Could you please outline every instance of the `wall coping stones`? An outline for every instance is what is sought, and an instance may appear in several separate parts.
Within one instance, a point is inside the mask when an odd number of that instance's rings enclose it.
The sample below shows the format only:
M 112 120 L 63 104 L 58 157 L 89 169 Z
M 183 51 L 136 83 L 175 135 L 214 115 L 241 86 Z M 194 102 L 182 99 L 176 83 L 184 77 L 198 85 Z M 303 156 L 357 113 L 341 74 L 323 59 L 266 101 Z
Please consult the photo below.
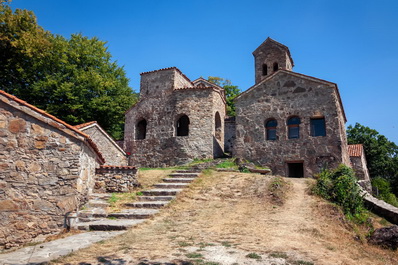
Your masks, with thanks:
M 38 108 L 0 89 L 0 101 L 1 101 L 10 106 L 21 111 L 26 114 L 31 116 L 67 134 L 83 142 L 90 148 L 94 150 L 94 152 L 97 156 L 99 163 L 101 164 L 105 163 L 105 159 L 103 157 L 101 153 L 96 145 L 88 135 L 80 131 L 73 126 Z

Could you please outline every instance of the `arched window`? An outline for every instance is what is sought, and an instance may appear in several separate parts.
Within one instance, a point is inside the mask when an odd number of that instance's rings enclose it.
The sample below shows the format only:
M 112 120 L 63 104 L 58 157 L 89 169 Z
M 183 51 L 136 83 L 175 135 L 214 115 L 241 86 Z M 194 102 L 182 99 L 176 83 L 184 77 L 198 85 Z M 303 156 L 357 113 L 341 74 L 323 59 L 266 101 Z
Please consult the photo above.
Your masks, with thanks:
M 288 138 L 291 139 L 295 139 L 300 137 L 300 127 L 299 129 L 300 122 L 300 118 L 296 116 L 289 118 L 287 122 L 288 130 Z
M 178 120 L 176 126 L 177 136 L 188 136 L 189 134 L 189 123 L 190 123 L 189 119 L 187 115 L 182 115 Z
M 273 71 L 275 72 L 279 70 L 279 67 L 277 62 L 276 61 L 273 65 Z
M 277 121 L 274 119 L 270 119 L 265 123 L 266 131 L 266 140 L 277 140 Z
M 216 139 L 220 140 L 221 142 L 222 136 L 221 138 L 222 129 L 221 118 L 219 112 L 216 112 L 215 117 L 215 135 Z
M 267 64 L 263 64 L 262 69 L 262 73 L 264 76 L 267 75 L 268 69 Z
M 147 122 L 145 119 L 141 119 L 136 125 L 136 140 L 141 140 L 146 138 Z

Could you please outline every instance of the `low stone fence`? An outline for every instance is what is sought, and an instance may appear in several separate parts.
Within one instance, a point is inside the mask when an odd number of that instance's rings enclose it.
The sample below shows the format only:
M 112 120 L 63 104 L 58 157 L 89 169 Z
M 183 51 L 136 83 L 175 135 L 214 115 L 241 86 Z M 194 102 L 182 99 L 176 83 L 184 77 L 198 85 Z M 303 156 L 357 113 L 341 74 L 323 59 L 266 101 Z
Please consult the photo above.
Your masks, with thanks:
M 127 192 L 131 191 L 135 187 L 140 186 L 137 179 L 137 168 L 132 166 L 100 166 L 100 168 L 96 169 L 96 176 L 95 181 L 94 192 L 104 193 L 105 192 Z
M 394 224 L 398 224 L 398 208 L 391 205 L 387 203 L 372 196 L 369 192 L 363 191 L 364 197 L 364 201 L 367 208 L 378 215 L 384 218 L 390 222 Z

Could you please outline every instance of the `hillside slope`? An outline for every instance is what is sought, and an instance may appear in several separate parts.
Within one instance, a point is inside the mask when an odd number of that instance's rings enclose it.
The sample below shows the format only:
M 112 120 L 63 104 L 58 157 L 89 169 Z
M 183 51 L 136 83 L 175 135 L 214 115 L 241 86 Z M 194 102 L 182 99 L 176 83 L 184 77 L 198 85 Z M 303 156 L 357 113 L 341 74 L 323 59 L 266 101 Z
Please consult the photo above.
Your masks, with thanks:
M 57 264 L 81 264 L 85 263 L 98 264 L 137 264 L 142 261 L 153 262 L 170 262 L 180 260 L 196 260 L 196 264 L 206 264 L 205 262 L 218 262 L 218 264 L 356 264 L 398 264 L 398 253 L 373 247 L 354 239 L 355 235 L 347 224 L 339 211 L 333 206 L 318 198 L 307 194 L 308 179 L 285 179 L 291 183 L 285 203 L 281 206 L 272 203 L 267 187 L 273 177 L 254 174 L 236 173 L 216 173 L 204 175 L 193 183 L 190 188 L 179 195 L 177 200 L 153 219 L 112 240 L 101 243 L 54 263 Z

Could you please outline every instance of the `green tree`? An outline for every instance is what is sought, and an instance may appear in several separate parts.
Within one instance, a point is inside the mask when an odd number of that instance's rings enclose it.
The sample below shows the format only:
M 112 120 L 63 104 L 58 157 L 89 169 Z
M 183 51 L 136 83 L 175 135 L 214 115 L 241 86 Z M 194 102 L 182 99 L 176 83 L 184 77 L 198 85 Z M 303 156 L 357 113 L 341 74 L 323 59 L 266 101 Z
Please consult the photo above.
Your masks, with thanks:
M 241 93 L 240 89 L 236 86 L 232 85 L 231 81 L 227 79 L 216 77 L 208 76 L 208 81 L 219 86 L 224 88 L 226 96 L 227 110 L 227 115 L 231 117 L 235 117 L 235 108 L 234 99 Z
M 0 14 L 0 55 L 5 63 L 0 69 L 0 88 L 40 108 L 73 125 L 95 120 L 116 139 L 120 139 L 123 135 L 124 113 L 138 98 L 129 86 L 124 69 L 120 67 L 113 61 L 105 43 L 97 38 L 88 38 L 78 34 L 73 34 L 69 39 L 47 32 L 37 25 L 36 18 L 33 12 L 19 9 L 14 12 L 8 7 L 6 3 L 2 2 Z
M 363 144 L 368 166 L 369 171 L 371 178 L 380 177 L 388 180 L 392 184 L 394 192 L 398 195 L 398 188 L 396 184 L 398 184 L 398 147 L 395 143 L 388 140 L 385 136 L 380 134 L 375 130 L 357 123 L 353 126 L 348 126 L 347 132 L 348 144 Z

